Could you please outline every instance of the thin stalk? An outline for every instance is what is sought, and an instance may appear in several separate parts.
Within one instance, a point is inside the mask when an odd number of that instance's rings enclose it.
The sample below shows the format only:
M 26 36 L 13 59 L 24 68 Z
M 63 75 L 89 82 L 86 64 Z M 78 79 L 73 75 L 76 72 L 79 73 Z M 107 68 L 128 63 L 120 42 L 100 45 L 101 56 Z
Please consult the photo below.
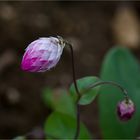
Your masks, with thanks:
M 75 71 L 75 70 L 74 55 L 72 45 L 70 44 L 68 44 L 70 48 L 71 52 L 72 64 L 72 66 L 73 80 L 76 92 L 78 97 L 77 96 L 76 107 L 76 130 L 74 138 L 74 140 L 77 140 L 80 132 L 80 105 L 78 103 L 81 96 L 81 95 L 78 88 L 76 80 Z
M 77 113 L 76 114 L 76 132 L 74 138 L 74 140 L 77 140 L 80 132 L 80 106 L 78 102 L 79 102 L 80 98 L 82 95 L 79 91 L 76 80 L 75 72 L 75 68 L 74 57 L 73 49 L 72 45 L 66 42 L 65 41 L 66 45 L 68 45 L 71 51 L 72 65 L 73 80 L 75 89 L 77 94 L 76 109 Z M 98 82 L 91 85 L 86 89 L 82 92 L 82 93 L 86 92 L 92 88 L 95 88 L 96 86 L 105 85 L 107 84 L 112 85 L 120 89 L 124 95 L 127 103 L 129 100 L 129 98 L 127 92 L 121 85 L 111 81 L 101 81 L 103 82 Z
M 77 140 L 79 136 L 80 130 L 80 106 L 77 102 L 76 107 L 76 112 L 77 110 L 76 117 L 76 130 L 74 138 L 74 140 Z
M 96 86 L 105 85 L 112 85 L 120 89 L 124 95 L 124 96 L 127 102 L 129 99 L 128 94 L 126 89 L 123 88 L 120 84 L 110 81 L 101 81 L 103 82 L 98 82 L 91 85 L 81 93 L 84 93 L 88 91 L 92 88 L 95 88 Z
M 75 69 L 74 56 L 73 49 L 72 45 L 69 44 L 69 46 L 71 51 L 71 55 L 72 61 L 71 59 L 72 63 L 72 67 L 73 79 L 74 84 L 76 92 L 78 96 L 78 99 L 80 97 L 80 93 L 77 85 L 76 78 Z

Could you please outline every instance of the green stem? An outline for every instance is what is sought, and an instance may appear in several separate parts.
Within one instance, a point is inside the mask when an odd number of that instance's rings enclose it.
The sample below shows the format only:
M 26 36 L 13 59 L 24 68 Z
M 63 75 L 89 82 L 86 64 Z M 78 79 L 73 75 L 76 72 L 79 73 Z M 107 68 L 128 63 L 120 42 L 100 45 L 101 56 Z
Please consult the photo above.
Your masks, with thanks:
M 123 88 L 120 84 L 110 81 L 101 81 L 103 82 L 98 82 L 91 85 L 81 93 L 84 93 L 88 91 L 92 88 L 94 88 L 101 85 L 112 85 L 120 89 L 124 95 L 125 98 L 128 103 L 129 98 L 128 95 L 127 90 Z
M 78 88 L 76 80 L 75 72 L 75 68 L 74 57 L 73 48 L 71 44 L 67 43 L 67 44 L 69 47 L 71 51 L 72 64 L 72 68 L 73 78 L 75 88 L 78 98 L 77 96 L 76 107 L 76 130 L 74 138 L 74 140 L 77 140 L 80 132 L 80 105 L 78 103 L 81 96 L 81 95 Z
M 79 103 L 78 103 L 82 95 L 79 90 L 77 85 L 75 73 L 75 69 L 74 58 L 73 48 L 72 45 L 65 41 L 64 42 L 66 46 L 69 46 L 71 53 L 72 62 L 72 66 L 73 80 L 75 89 L 77 94 L 76 109 L 77 113 L 76 114 L 76 132 L 74 138 L 74 140 L 77 140 L 80 132 L 80 107 Z M 86 89 L 83 91 L 83 93 L 86 92 L 92 88 L 96 88 L 94 87 L 107 84 L 112 85 L 120 89 L 123 93 L 125 97 L 127 103 L 129 100 L 128 95 L 126 90 L 120 85 L 114 82 L 110 81 L 101 81 L 103 82 L 98 82 L 91 85 Z

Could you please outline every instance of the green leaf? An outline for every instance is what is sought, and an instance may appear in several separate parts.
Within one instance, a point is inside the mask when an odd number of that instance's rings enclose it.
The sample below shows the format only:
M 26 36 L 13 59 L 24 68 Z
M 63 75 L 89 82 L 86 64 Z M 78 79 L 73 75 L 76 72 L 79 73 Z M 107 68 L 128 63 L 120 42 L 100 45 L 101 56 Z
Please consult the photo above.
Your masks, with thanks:
M 84 93 L 82 92 L 84 91 L 91 85 L 97 82 L 99 82 L 99 79 L 97 77 L 91 76 L 87 76 L 89 77 L 80 78 L 82 79 L 77 80 L 78 90 L 79 88 L 80 93 Z M 82 94 L 81 98 L 79 102 L 80 105 L 86 105 L 91 103 L 95 98 L 99 89 L 99 86 L 96 87 L 92 89 L 92 88 L 86 92 L 87 93 Z M 72 84 L 70 88 L 70 93 L 72 97 L 74 100 L 75 102 L 77 99 L 77 94 L 75 90 L 74 84 Z
M 136 106 L 136 111 L 134 116 L 130 121 L 126 122 L 121 122 L 118 118 L 116 112 L 116 106 L 118 102 L 124 98 L 122 94 L 119 90 L 112 86 L 107 86 L 100 91 L 99 102 L 99 108 L 100 122 L 103 138 L 128 139 L 132 138 L 132 139 L 136 138 L 137 129 L 139 125 L 140 117 L 140 104 L 139 106 L 140 98 L 140 73 L 139 64 L 137 61 L 128 49 L 116 47 L 116 48 L 111 49 L 105 58 L 105 60 L 103 63 L 102 67 L 101 76 L 102 80 L 109 80 L 114 81 L 120 84 L 125 88 L 126 88 L 131 99 L 132 99 Z
M 65 90 L 52 90 L 48 88 L 46 88 L 43 92 L 43 98 L 46 104 L 49 107 L 55 111 L 70 115 L 74 117 L 76 113 L 75 105 L 70 95 L 68 93 L 67 94 Z
M 73 117 L 62 113 L 54 112 L 48 117 L 48 118 L 45 124 L 45 130 L 47 137 L 47 138 L 51 138 L 49 140 L 54 138 L 54 139 L 58 138 L 56 139 L 62 139 L 60 140 L 64 139 L 68 140 L 69 139 L 73 139 L 76 131 L 76 119 Z M 83 139 L 85 140 L 90 138 L 90 135 L 88 131 L 85 126 L 81 123 L 80 130 L 80 132 L 79 139 Z

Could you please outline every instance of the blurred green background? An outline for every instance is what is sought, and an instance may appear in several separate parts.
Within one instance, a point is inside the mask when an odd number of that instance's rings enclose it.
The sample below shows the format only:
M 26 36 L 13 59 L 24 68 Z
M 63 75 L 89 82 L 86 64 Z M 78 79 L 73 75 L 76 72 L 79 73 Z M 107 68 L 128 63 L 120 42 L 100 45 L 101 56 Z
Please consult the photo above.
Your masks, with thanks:
M 52 1 L 48 2 L 32 1 L 28 2 L 24 1 L 16 1 L 14 2 L 0 2 L 0 138 L 12 138 L 19 135 L 23 135 L 35 128 L 37 126 L 43 126 L 44 122 L 51 111 L 44 103 L 42 99 L 42 92 L 44 88 L 49 87 L 54 88 L 57 92 L 57 90 L 69 88 L 70 84 L 72 83 L 71 68 L 71 58 L 68 50 L 64 50 L 62 58 L 56 68 L 44 73 L 29 73 L 23 72 L 20 68 L 20 64 L 24 50 L 30 42 L 41 37 L 45 37 L 59 35 L 65 38 L 73 44 L 75 56 L 77 78 L 79 78 L 90 75 L 95 75 L 99 76 L 102 63 L 105 55 L 114 45 L 118 44 L 129 48 L 139 62 L 140 60 L 140 2 L 120 2 L 113 1 L 107 2 L 83 2 L 85 1 L 77 2 Z M 99 125 L 99 112 L 98 101 L 96 98 L 95 101 L 89 105 L 81 107 L 81 120 L 84 122 L 91 133 L 96 138 L 102 138 L 102 134 Z

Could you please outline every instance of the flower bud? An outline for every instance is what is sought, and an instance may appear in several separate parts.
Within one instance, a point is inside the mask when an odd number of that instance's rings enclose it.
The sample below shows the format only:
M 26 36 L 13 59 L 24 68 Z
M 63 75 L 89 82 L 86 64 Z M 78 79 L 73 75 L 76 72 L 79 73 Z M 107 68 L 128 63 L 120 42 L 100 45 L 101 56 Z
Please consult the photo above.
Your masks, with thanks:
M 118 103 L 117 109 L 118 117 L 121 119 L 119 120 L 126 121 L 132 118 L 133 115 L 135 111 L 135 107 L 133 102 L 129 99 L 128 102 L 126 99 Z
M 22 60 L 21 66 L 22 70 L 32 72 L 45 72 L 45 71 L 50 69 L 55 66 L 58 62 L 60 58 L 63 51 L 63 49 L 65 45 L 63 41 L 63 40 L 53 37 L 46 38 L 44 37 L 45 38 L 40 38 L 34 41 L 30 44 L 29 43 L 28 47 L 27 47 Z

